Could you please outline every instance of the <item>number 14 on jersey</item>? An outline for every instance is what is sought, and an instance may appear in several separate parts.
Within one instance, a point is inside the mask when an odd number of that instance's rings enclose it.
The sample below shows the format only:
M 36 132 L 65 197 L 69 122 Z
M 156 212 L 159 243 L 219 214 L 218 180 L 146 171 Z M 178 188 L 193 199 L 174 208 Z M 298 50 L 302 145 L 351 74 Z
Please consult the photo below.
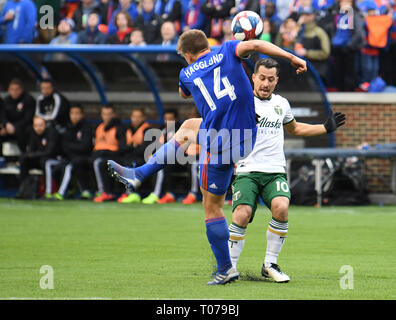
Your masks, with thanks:
M 220 67 L 214 68 L 214 86 L 213 91 L 217 99 L 220 99 L 228 95 L 232 101 L 236 99 L 236 96 L 234 90 L 234 86 L 230 84 L 230 83 L 227 77 L 221 78 L 220 71 Z M 197 77 L 199 78 L 194 79 L 194 84 L 199 88 L 207 103 L 211 110 L 216 110 L 216 105 L 206 87 L 201 78 Z M 221 83 L 222 83 L 225 88 L 221 89 Z

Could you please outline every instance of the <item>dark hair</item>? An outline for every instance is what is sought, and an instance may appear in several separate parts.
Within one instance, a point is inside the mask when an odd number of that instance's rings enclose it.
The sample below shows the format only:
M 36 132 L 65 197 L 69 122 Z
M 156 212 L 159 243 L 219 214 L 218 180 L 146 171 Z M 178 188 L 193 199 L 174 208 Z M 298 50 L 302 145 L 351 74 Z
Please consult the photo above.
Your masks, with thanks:
M 103 105 L 101 106 L 101 110 L 104 109 L 113 109 L 111 110 L 115 111 L 115 109 L 113 105 L 111 104 L 105 104 L 107 105 Z
M 131 111 L 131 116 L 133 112 L 137 111 L 142 113 L 144 117 L 145 115 L 146 117 L 146 112 L 145 114 L 144 108 L 140 107 L 135 107 L 137 108 L 133 108 Z
M 70 106 L 70 110 L 74 108 L 76 108 L 81 109 L 79 110 L 83 113 L 84 111 L 83 106 L 79 103 L 74 103 Z
M 51 87 L 55 87 L 54 81 L 53 80 L 48 78 L 45 78 L 41 80 L 40 83 L 40 84 L 45 83 L 49 83 L 53 86 Z
M 18 78 L 14 78 L 9 82 L 9 86 L 12 85 L 17 85 L 21 88 L 24 89 L 24 85 L 22 81 L 23 80 L 21 80 Z
M 173 114 L 176 119 L 178 118 L 178 112 L 177 110 L 172 108 L 173 109 L 168 109 L 164 111 L 164 114 L 170 113 Z
M 144 37 L 144 30 L 142 28 L 137 27 L 133 28 L 133 29 L 131 33 L 133 33 L 137 31 L 141 32 L 143 35 Z
M 275 68 L 276 68 L 276 75 L 279 76 L 280 71 L 280 67 L 279 63 L 275 60 L 271 58 L 263 58 L 256 62 L 254 70 L 254 73 L 257 74 L 260 67 L 263 66 L 268 69 Z
M 127 22 L 128 27 L 132 28 L 133 23 L 132 19 L 130 15 L 127 11 L 120 11 L 117 13 L 116 14 L 114 18 L 114 23 L 117 29 L 118 29 L 117 20 L 118 16 L 122 14 L 124 14 L 126 16 Z
M 181 35 L 178 41 L 177 46 L 177 52 L 182 55 L 186 53 L 193 54 L 191 55 L 196 55 L 201 52 L 209 48 L 209 43 L 207 38 L 204 32 L 200 30 L 193 29 L 185 32 Z

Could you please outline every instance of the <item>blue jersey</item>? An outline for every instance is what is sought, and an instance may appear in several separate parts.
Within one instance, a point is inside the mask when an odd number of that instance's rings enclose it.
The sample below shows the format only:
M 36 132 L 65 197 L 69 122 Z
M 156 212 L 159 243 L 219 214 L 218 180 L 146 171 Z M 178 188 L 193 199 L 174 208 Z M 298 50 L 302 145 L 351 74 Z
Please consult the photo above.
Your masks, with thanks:
M 234 145 L 240 145 L 239 141 L 250 140 L 255 137 L 256 131 L 256 124 L 254 106 L 254 99 L 252 87 L 248 78 L 243 68 L 241 61 L 236 52 L 236 48 L 239 42 L 235 40 L 226 42 L 221 46 L 198 58 L 196 62 L 182 69 L 180 73 L 179 85 L 181 89 L 187 96 L 192 95 L 196 106 L 203 119 L 201 129 L 212 130 L 221 134 L 212 134 L 206 138 L 207 150 L 211 152 L 211 146 L 215 140 L 219 151 L 231 148 Z M 226 142 L 225 135 L 229 135 L 230 140 Z M 240 139 L 235 137 L 236 132 L 238 132 Z M 233 129 L 240 129 L 233 132 Z

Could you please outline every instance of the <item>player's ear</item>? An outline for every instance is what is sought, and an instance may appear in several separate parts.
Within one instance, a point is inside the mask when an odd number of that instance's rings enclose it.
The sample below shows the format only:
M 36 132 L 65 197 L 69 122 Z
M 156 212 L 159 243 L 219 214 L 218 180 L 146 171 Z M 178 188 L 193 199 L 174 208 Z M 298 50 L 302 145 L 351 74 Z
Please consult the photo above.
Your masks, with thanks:
M 254 83 L 255 80 L 255 76 L 256 78 L 255 73 L 253 73 L 252 76 L 252 80 Z

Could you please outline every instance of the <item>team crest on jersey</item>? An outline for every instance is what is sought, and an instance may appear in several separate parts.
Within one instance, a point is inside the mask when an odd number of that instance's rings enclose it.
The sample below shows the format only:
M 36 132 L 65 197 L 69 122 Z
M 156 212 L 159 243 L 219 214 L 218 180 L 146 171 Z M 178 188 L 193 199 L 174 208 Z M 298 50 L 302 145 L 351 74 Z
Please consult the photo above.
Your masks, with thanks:
M 283 112 L 282 108 L 280 106 L 276 106 L 275 105 L 274 110 L 278 115 L 282 116 Z
M 234 202 L 239 200 L 241 196 L 241 192 L 239 189 L 237 192 L 233 193 L 232 200 Z

